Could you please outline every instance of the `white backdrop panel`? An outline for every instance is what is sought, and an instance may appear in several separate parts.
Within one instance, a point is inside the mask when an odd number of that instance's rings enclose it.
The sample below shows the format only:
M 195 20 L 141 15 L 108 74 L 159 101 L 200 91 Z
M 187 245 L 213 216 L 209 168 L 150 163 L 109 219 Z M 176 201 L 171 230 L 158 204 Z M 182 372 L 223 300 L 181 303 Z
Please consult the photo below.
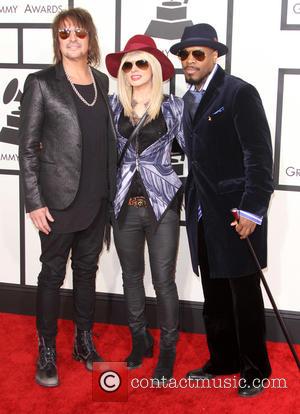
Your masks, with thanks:
M 294 24 L 300 24 L 300 3 L 296 0 L 287 0 L 287 24 L 291 25 Z
M 20 236 L 19 205 L 19 195 L 17 190 L 19 187 L 19 177 L 12 175 L 8 176 L 0 175 L 0 235 L 1 268 L 0 277 L 0 282 L 20 284 Z
M 299 294 L 300 290 L 299 253 L 299 245 L 298 236 L 300 231 L 299 218 L 300 192 L 295 192 L 277 191 L 271 202 L 269 218 L 269 248 L 268 253 L 269 261 L 269 265 L 265 275 L 269 284 L 277 304 L 282 309 L 300 311 Z M 265 295 L 265 305 L 271 308 L 271 306 Z
M 2 28 L 0 30 L 0 63 L 17 63 L 18 59 L 18 33 L 16 29 Z
M 300 148 L 299 143 L 300 133 L 299 128 L 300 88 L 300 75 L 284 75 L 284 82 L 283 106 L 282 119 L 281 138 L 280 159 L 280 169 L 279 182 L 283 185 L 298 185 L 300 191 L 300 167 L 299 150 Z
M 25 29 L 23 34 L 24 48 L 24 57 L 23 59 L 25 64 L 52 64 L 53 60 L 52 33 L 52 29 Z

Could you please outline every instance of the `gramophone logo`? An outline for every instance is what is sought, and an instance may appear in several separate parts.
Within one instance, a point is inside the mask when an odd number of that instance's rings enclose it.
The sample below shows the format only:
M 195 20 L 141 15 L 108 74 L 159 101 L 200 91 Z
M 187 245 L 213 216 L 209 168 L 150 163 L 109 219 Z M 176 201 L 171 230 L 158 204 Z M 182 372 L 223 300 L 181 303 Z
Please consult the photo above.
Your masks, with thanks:
M 170 40 L 179 39 L 181 36 L 185 27 L 190 26 L 194 23 L 192 21 L 187 19 L 187 6 L 188 0 L 180 1 L 172 1 L 163 1 L 161 5 L 157 7 L 156 14 L 156 19 L 152 20 L 151 21 L 145 33 L 147 35 L 158 38 Z
M 6 125 L 1 128 L 0 135 L 0 142 L 11 144 L 18 145 L 18 132 L 20 120 L 20 108 L 19 104 L 22 95 L 19 89 L 18 79 L 14 78 L 7 85 L 3 95 L 3 104 L 6 105 L 10 104 L 12 102 L 16 102 L 16 110 L 11 111 L 6 117 Z

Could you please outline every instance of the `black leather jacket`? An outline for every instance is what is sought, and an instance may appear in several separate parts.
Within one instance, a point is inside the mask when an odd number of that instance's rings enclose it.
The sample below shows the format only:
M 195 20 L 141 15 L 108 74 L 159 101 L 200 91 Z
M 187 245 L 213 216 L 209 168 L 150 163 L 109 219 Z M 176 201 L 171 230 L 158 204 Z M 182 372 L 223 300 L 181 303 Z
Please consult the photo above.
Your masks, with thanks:
M 29 75 L 25 83 L 21 106 L 21 123 L 19 133 L 19 158 L 21 175 L 25 196 L 26 211 L 29 212 L 45 206 L 60 210 L 67 208 L 75 198 L 78 189 L 81 171 L 81 165 L 82 137 L 75 105 L 62 64 L 59 64 Z M 113 201 L 115 193 L 116 161 L 117 156 L 115 131 L 110 107 L 107 99 L 108 85 L 108 79 L 106 75 L 92 68 L 96 82 L 109 111 L 109 121 L 107 138 L 108 142 L 108 165 L 109 189 L 108 200 Z

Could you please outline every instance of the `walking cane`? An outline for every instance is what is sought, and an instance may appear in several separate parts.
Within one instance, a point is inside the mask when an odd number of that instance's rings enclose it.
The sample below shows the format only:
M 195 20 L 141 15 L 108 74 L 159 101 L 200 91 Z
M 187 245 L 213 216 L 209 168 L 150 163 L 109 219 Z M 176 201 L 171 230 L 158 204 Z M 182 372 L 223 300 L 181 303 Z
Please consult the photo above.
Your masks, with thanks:
M 281 327 L 283 333 L 286 339 L 292 354 L 299 370 L 300 370 L 300 362 L 294 346 L 292 342 L 286 326 L 280 314 L 273 297 L 264 275 L 262 271 L 256 254 L 254 250 L 251 242 L 247 236 L 245 239 L 254 261 L 255 261 L 260 278 L 263 284 L 269 299 L 271 303 L 278 321 Z M 235 208 L 231 210 L 234 217 L 237 222 L 239 221 L 239 209 Z

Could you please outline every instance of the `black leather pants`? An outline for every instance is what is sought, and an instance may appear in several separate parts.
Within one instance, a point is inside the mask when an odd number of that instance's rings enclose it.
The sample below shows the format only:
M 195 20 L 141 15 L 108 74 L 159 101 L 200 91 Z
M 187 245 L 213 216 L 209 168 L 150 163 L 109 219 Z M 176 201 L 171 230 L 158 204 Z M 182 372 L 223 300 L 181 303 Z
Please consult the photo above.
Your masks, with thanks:
M 37 301 L 37 329 L 42 336 L 49 337 L 55 336 L 57 332 L 57 323 L 60 301 L 59 288 L 63 285 L 68 257 L 71 250 L 71 258 L 73 274 L 73 291 L 74 321 L 79 329 L 83 330 L 87 330 L 91 329 L 94 319 L 95 299 L 95 279 L 98 266 L 98 261 L 102 246 L 105 222 L 105 215 L 106 207 L 103 206 L 95 219 L 87 229 L 73 233 L 61 234 L 51 232 L 48 236 L 40 232 L 41 246 L 42 253 L 40 257 L 42 264 L 42 268 L 38 278 Z
M 128 207 L 124 222 L 120 229 L 116 223 L 114 227 L 114 240 L 122 268 L 124 293 L 127 306 L 129 326 L 133 335 L 145 329 L 147 323 L 145 319 L 145 293 L 143 281 L 144 271 L 144 258 L 145 240 L 147 241 L 153 285 L 156 293 L 159 324 L 161 330 L 160 347 L 165 348 L 175 347 L 178 336 L 178 314 L 179 306 L 177 288 L 175 282 L 176 259 L 177 255 L 179 235 L 179 216 L 172 210 L 168 211 L 154 232 L 147 208 Z

